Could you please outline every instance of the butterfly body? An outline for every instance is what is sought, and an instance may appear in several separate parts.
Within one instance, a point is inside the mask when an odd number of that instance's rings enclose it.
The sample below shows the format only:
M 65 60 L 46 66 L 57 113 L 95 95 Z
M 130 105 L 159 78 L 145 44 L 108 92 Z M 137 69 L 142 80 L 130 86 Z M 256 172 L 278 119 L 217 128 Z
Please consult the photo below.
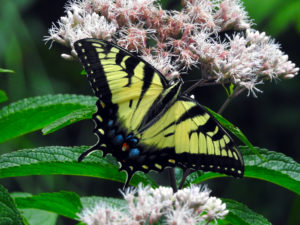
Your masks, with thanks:
M 95 150 L 102 150 L 104 155 L 111 153 L 121 165 L 120 170 L 126 171 L 128 175 L 127 183 L 136 171 L 142 171 L 146 173 L 151 170 L 161 171 L 166 167 L 174 167 L 191 168 L 195 170 L 215 171 L 242 178 L 244 169 L 242 156 L 231 138 L 224 129 L 209 112 L 195 100 L 181 94 L 182 81 L 178 80 L 171 84 L 154 68 L 143 60 L 122 48 L 106 41 L 94 39 L 84 39 L 77 41 L 74 45 L 79 58 L 88 74 L 88 78 L 95 93 L 99 99 L 96 104 L 98 110 L 93 116 L 96 126 L 94 132 L 99 138 L 98 143 L 80 156 L 79 161 Z

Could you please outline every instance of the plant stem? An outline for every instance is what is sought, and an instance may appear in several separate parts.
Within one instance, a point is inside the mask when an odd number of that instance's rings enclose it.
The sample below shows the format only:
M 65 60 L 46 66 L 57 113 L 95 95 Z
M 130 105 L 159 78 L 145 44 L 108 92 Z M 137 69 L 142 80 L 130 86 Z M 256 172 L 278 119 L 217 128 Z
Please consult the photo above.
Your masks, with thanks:
M 247 89 L 243 88 L 238 88 L 236 89 L 235 89 L 231 95 L 232 96 L 229 96 L 220 108 L 217 113 L 220 114 L 222 114 L 227 106 L 228 106 L 231 101 L 244 91 Z
M 197 82 L 193 85 L 189 87 L 186 91 L 184 91 L 183 95 L 187 95 L 189 93 L 194 89 L 197 87 L 212 86 L 219 85 L 222 83 L 216 82 L 212 82 L 215 81 L 215 78 L 211 78 L 209 79 L 202 79 Z
M 220 108 L 217 113 L 220 114 L 222 114 L 227 106 L 228 106 L 232 99 L 231 97 L 228 97 L 221 107 Z

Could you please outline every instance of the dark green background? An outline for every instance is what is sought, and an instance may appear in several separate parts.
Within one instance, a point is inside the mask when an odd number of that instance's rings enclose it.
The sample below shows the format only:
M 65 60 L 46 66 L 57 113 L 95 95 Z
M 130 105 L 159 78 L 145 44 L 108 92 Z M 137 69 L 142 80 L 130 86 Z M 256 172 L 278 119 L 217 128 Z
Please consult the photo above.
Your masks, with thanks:
M 56 43 L 49 51 L 50 42 L 46 46 L 42 38 L 48 34 L 47 29 L 63 15 L 66 1 L 60 0 L 1 0 L 0 9 L 0 67 L 14 70 L 15 74 L 0 74 L 0 88 L 6 91 L 9 98 L 2 106 L 14 101 L 28 97 L 47 94 L 64 93 L 84 94 L 91 95 L 92 92 L 85 77 L 80 75 L 82 68 L 78 62 L 69 62 L 62 59 L 59 54 L 69 51 Z M 298 76 L 291 80 L 274 81 L 258 86 L 264 92 L 256 98 L 251 96 L 247 97 L 245 93 L 233 101 L 222 115 L 240 128 L 254 145 L 283 153 L 293 158 L 300 163 L 299 143 L 300 139 L 300 81 Z M 300 197 L 293 193 L 280 187 L 259 180 L 224 178 L 211 181 L 207 184 L 215 196 L 230 198 L 246 204 L 252 209 L 268 218 L 272 223 L 280 225 L 284 224 L 293 225 L 300 224 Z M 265 31 L 279 42 L 284 52 L 288 54 L 291 60 L 300 66 L 300 5 L 299 0 L 244 0 L 247 11 L 256 24 L 255 28 L 260 31 Z M 118 189 L 123 185 L 95 179 L 81 177 L 59 176 L 33 176 L 13 179 L 4 179 L 0 181 L 10 192 L 21 191 L 33 193 L 50 192 L 64 190 L 74 191 L 81 195 L 93 195 L 120 196 Z M 46 136 L 38 132 L 21 137 L 0 145 L 0 154 L 24 148 L 52 145 L 91 145 L 96 142 L 96 138 L 92 133 L 93 123 L 89 121 L 83 121 Z M 194 90 L 199 102 L 215 110 L 219 108 L 225 100 L 226 96 L 221 87 L 209 87 Z M 164 1 L 163 6 L 175 9 L 179 7 L 180 0 L 176 1 Z M 162 184 L 167 185 L 167 173 L 153 176 Z M 59 224 L 73 224 L 74 222 L 60 219 Z M 187 79 L 193 75 L 185 75 Z

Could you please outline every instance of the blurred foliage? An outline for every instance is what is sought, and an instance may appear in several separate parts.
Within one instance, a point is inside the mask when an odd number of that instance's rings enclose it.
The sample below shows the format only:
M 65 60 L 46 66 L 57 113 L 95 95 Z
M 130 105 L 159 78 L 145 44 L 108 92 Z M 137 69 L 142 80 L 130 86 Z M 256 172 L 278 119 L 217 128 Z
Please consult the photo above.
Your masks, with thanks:
M 291 27 L 295 27 L 300 35 L 300 0 L 284 0 L 286 1 L 278 0 L 244 0 L 244 5 L 249 13 L 250 18 L 254 19 L 254 23 L 258 25 L 258 27 L 262 27 L 264 31 L 268 34 L 276 37 L 286 31 Z
M 0 103 L 4 102 L 8 100 L 6 93 L 2 90 L 0 90 Z
M 14 73 L 14 71 L 12 70 L 0 68 L 0 73 Z
M 45 93 L 52 93 L 52 87 L 42 62 L 40 54 L 38 51 L 38 47 L 33 36 L 32 32 L 22 17 L 21 13 L 34 4 L 35 0 L 25 0 L 13 1 L 5 0 L 1 2 L 0 26 L 0 30 L 4 30 L 6 32 L 1 32 L 0 41 L 6 44 L 0 46 L 1 57 L 0 62 L 3 67 L 13 69 L 16 75 L 11 77 L 11 80 L 6 87 L 7 92 L 18 99 L 28 96 L 28 88 L 34 94 L 40 94 L 41 87 Z
M 90 87 L 84 76 L 79 76 L 82 69 L 80 64 L 76 62 L 66 62 L 60 58 L 60 54 L 66 50 L 60 46 L 55 45 L 49 50 L 50 42 L 46 46 L 42 39 L 47 34 L 47 30 L 64 12 L 63 7 L 67 1 L 56 0 L 48 1 L 26 0 L 1 0 L 0 27 L 0 68 L 7 68 L 16 72 L 11 74 L 0 74 L 0 99 L 10 100 L 0 104 L 2 106 L 27 97 L 49 94 L 67 93 L 86 94 L 91 95 Z M 231 104 L 223 115 L 231 121 L 239 126 L 254 145 L 269 148 L 293 157 L 296 161 L 300 161 L 299 145 L 300 133 L 299 79 L 297 76 L 294 80 L 269 83 L 260 87 L 265 91 L 256 99 L 242 96 Z M 208 182 L 209 186 L 215 195 L 236 199 L 244 203 L 252 209 L 268 218 L 274 224 L 286 224 L 291 225 L 300 224 L 299 208 L 300 204 L 299 196 L 276 186 L 250 179 L 234 180 L 225 178 Z M 251 18 L 259 31 L 266 31 L 267 35 L 272 35 L 290 57 L 300 67 L 300 48 L 299 44 L 300 32 L 300 0 L 244 0 L 244 4 Z M 34 193 L 49 191 L 70 190 L 82 195 L 120 196 L 117 189 L 117 183 L 114 193 L 111 187 L 112 183 L 89 178 L 54 176 L 40 176 L 12 179 L 4 179 L 0 181 L 10 191 L 22 191 Z M 41 132 L 23 136 L 6 143 L 0 144 L 0 153 L 9 152 L 19 149 L 51 145 L 92 145 L 96 139 L 92 134 L 93 124 L 89 121 L 84 121 L 43 137 Z M 197 93 L 198 100 L 203 104 L 215 110 L 226 99 L 220 90 L 204 88 Z M 180 1 L 162 0 L 164 7 L 179 8 Z M 162 184 L 166 178 L 162 174 L 155 177 Z M 69 221 L 58 220 L 58 224 L 70 224 Z M 35 214 L 29 211 L 28 215 Z

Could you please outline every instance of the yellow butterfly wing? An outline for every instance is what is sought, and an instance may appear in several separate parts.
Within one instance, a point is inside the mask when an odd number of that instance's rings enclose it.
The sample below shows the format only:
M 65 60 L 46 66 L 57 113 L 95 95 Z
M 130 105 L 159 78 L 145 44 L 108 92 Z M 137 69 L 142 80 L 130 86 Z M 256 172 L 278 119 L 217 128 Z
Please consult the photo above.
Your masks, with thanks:
M 244 165 L 242 156 L 231 138 L 224 129 L 208 111 L 202 106 L 191 98 L 181 96 L 178 100 L 173 103 L 163 114 L 160 118 L 147 129 L 142 132 L 139 143 L 146 148 L 151 149 L 156 157 L 153 161 L 147 159 L 149 169 L 160 170 L 167 166 L 179 166 L 183 168 L 191 168 L 196 170 L 213 171 L 222 173 L 238 177 L 242 177 L 244 172 Z

